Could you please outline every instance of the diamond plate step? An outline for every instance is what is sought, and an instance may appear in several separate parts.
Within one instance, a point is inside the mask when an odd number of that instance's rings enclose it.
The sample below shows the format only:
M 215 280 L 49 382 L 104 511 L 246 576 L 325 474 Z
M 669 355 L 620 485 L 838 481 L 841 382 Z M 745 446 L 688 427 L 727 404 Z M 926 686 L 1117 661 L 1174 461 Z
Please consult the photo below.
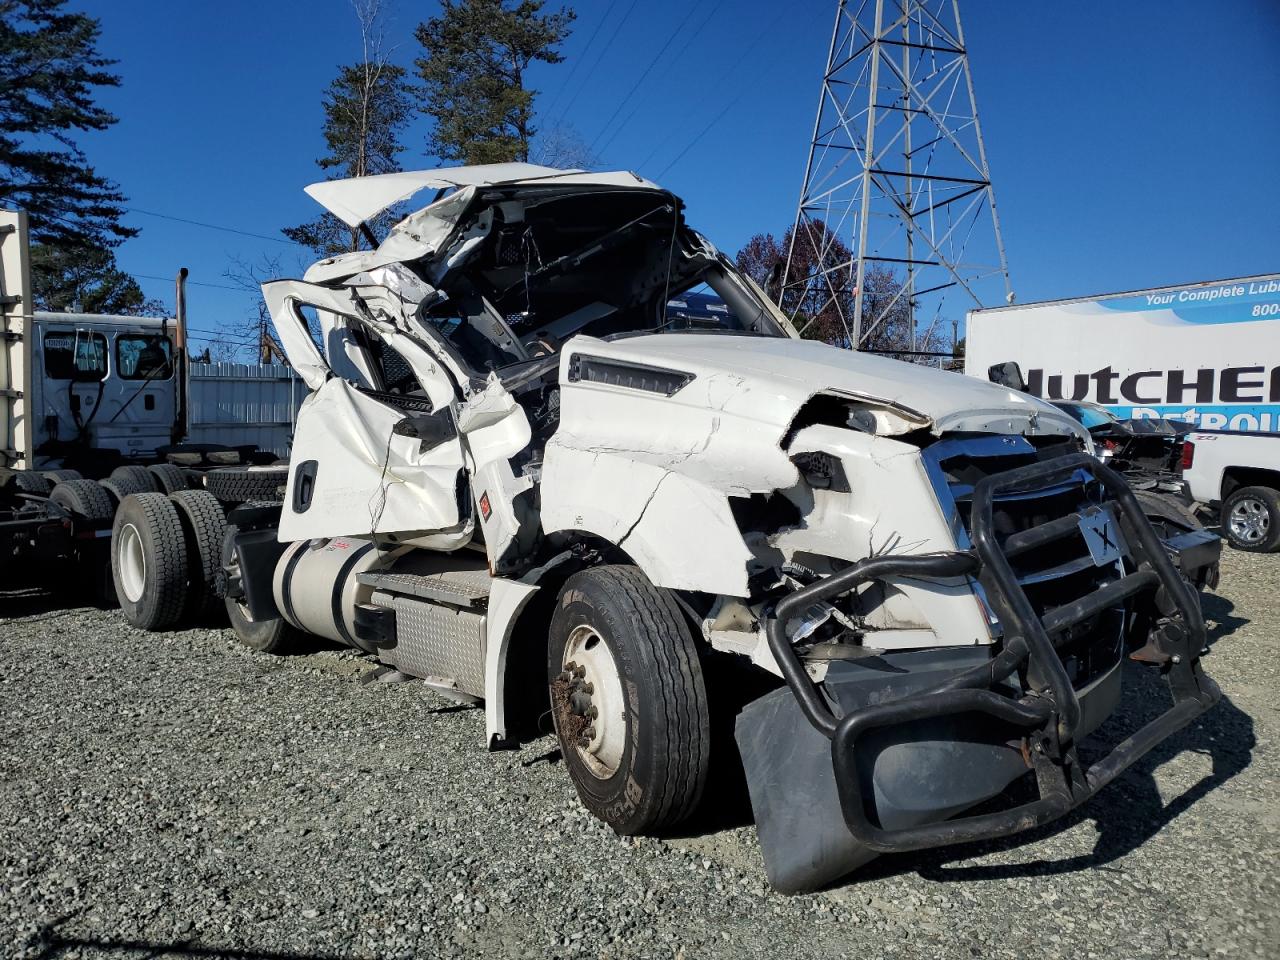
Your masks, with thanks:
M 359 574 L 357 578 L 359 583 L 385 592 L 418 598 L 457 607 L 480 609 L 486 607 L 489 595 L 491 579 L 485 569 L 450 571 L 427 575 L 373 572 Z

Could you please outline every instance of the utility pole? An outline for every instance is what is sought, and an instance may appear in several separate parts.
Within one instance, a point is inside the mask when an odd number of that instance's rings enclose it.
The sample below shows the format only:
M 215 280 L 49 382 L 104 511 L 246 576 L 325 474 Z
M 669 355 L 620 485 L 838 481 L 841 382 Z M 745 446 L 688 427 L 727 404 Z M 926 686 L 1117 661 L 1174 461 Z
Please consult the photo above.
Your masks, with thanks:
M 864 349 L 882 341 L 890 325 L 902 347 L 928 349 L 938 324 L 973 306 L 1013 300 L 957 0 L 839 0 L 779 300 L 801 327 L 818 313 L 836 311 L 851 349 Z M 810 257 L 796 256 L 796 237 L 802 237 Z

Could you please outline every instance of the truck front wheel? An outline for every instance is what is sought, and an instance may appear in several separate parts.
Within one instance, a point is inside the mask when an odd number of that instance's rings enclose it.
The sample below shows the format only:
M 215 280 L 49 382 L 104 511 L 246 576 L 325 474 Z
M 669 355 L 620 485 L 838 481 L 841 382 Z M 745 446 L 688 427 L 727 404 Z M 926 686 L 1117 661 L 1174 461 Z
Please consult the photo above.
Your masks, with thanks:
M 567 767 L 584 806 L 623 836 L 664 830 L 686 819 L 697 805 L 706 782 L 710 748 L 710 726 L 706 692 L 698 653 L 690 630 L 672 596 L 654 587 L 634 566 L 600 566 L 573 575 L 562 589 L 549 630 L 549 676 L 553 719 Z
M 1230 494 L 1223 503 L 1221 511 L 1221 529 L 1231 546 L 1243 551 L 1256 552 L 1272 552 L 1280 543 L 1280 491 L 1269 487 L 1251 486 L 1238 489 Z

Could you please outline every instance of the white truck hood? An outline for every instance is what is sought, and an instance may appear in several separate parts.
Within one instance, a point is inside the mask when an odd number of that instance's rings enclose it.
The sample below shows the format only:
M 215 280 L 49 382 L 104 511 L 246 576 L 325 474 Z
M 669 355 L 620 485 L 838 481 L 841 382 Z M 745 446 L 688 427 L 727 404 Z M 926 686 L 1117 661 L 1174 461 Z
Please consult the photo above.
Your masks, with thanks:
M 714 334 L 654 334 L 609 341 L 580 336 L 567 343 L 562 354 L 562 378 L 568 370 L 575 354 L 659 367 L 694 375 L 686 390 L 695 395 L 714 383 L 707 401 L 728 412 L 756 416 L 766 422 L 788 424 L 808 399 L 822 393 L 854 398 L 887 409 L 888 415 L 876 417 L 878 435 L 894 435 L 925 428 L 937 435 L 950 431 L 962 431 L 1085 436 L 1083 428 L 1070 417 L 1038 398 L 971 377 L 806 340 Z

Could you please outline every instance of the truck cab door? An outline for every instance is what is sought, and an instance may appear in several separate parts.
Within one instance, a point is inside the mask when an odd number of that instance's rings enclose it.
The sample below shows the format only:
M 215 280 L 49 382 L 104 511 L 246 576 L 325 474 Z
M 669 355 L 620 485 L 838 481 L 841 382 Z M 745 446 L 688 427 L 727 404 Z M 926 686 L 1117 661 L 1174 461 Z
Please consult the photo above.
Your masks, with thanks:
M 33 449 L 39 449 L 48 443 L 59 444 L 93 437 L 109 371 L 108 362 L 109 345 L 106 336 L 98 331 L 47 323 L 43 316 L 37 315 L 32 328 L 33 408 L 36 414 L 33 435 Z
M 172 442 L 176 410 L 177 384 L 172 342 L 164 329 L 112 329 L 106 333 L 110 344 L 109 373 L 105 380 L 100 409 L 94 422 L 94 438 L 96 446 L 118 450 L 128 458 L 153 458 L 157 449 Z
M 378 534 L 439 549 L 455 549 L 470 541 L 473 530 L 462 451 L 452 405 L 458 394 L 448 371 L 421 345 L 386 325 L 372 324 L 354 292 L 295 281 L 278 281 L 262 287 L 280 339 L 291 364 L 312 391 L 299 410 L 279 535 L 281 541 Z M 304 311 L 309 307 L 325 317 L 325 352 L 318 344 Z M 335 359 L 355 353 L 363 362 L 341 364 L 342 375 L 335 374 Z

